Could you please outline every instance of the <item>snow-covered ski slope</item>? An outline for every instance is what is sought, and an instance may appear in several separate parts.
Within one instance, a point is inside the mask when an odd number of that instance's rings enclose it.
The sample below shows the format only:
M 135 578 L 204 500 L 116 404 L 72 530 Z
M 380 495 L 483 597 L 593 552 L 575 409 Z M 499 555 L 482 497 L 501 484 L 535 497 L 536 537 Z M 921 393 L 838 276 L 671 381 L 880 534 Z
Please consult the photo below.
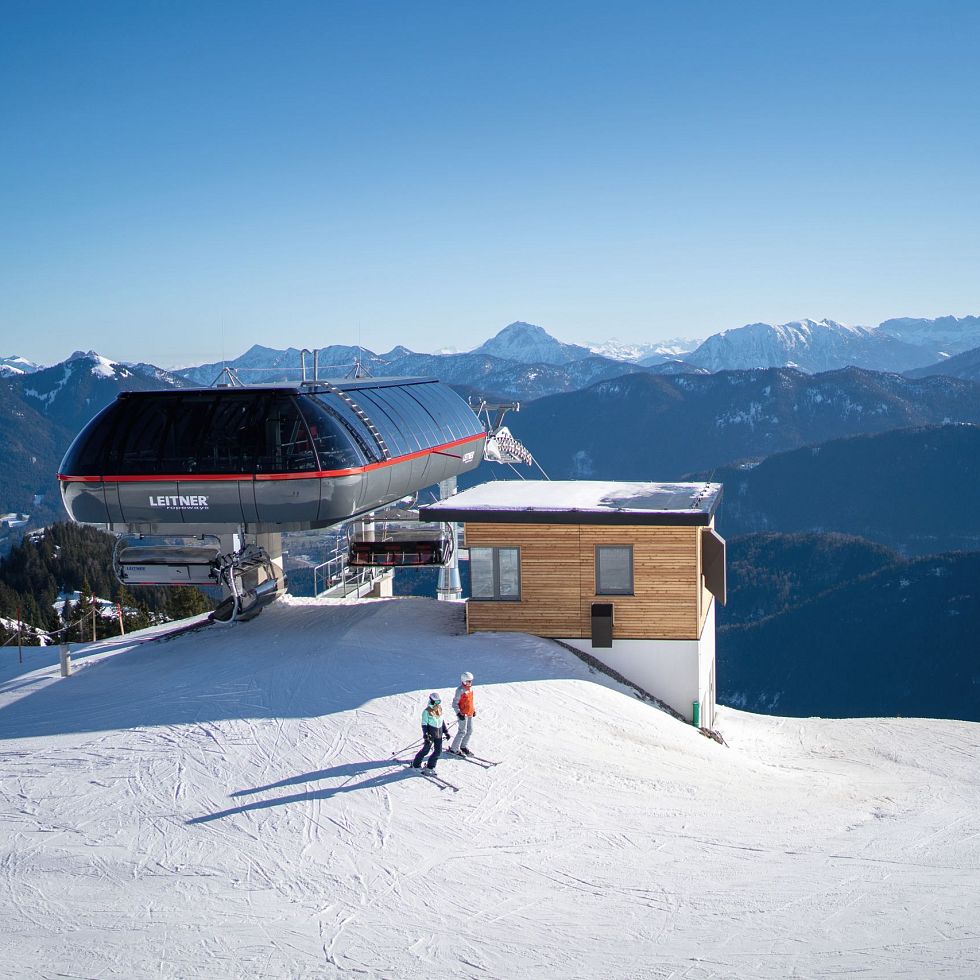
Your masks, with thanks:
M 462 606 L 417 599 L 333 603 L 294 599 L 276 604 L 251 623 L 207 628 L 163 642 L 108 641 L 67 680 L 47 666 L 0 682 L 2 977 L 563 977 L 974 977 L 980 975 L 980 724 L 920 720 L 791 720 L 720 711 L 727 749 L 660 712 L 548 641 L 517 635 L 464 635 Z M 478 711 L 473 749 L 503 763 L 489 770 L 445 757 L 437 770 L 462 788 L 455 794 L 391 761 L 391 753 L 415 739 L 425 694 L 435 688 L 448 699 L 463 668 L 475 673 Z

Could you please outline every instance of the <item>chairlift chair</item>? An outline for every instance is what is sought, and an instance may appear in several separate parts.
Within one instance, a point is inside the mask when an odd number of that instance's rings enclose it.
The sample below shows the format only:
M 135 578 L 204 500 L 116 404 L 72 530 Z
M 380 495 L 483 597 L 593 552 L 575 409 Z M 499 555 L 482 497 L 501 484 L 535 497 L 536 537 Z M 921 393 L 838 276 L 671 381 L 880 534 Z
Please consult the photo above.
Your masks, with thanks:
M 451 528 L 445 524 L 423 524 L 412 522 L 375 521 L 371 526 L 374 532 L 370 533 L 363 530 L 364 525 L 348 527 L 348 565 L 356 567 L 426 567 L 446 565 L 452 557 L 455 545 Z

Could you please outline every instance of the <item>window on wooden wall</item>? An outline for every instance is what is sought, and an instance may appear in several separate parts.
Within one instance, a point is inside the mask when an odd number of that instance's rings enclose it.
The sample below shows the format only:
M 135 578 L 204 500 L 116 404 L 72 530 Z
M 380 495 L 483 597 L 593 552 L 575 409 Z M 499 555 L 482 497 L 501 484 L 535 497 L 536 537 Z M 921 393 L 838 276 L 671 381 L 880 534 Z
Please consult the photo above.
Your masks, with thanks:
M 521 597 L 520 590 L 520 548 L 475 547 L 469 549 L 470 557 L 471 597 L 478 600 L 519 601 Z
M 595 546 L 596 595 L 634 595 L 633 572 L 633 546 Z

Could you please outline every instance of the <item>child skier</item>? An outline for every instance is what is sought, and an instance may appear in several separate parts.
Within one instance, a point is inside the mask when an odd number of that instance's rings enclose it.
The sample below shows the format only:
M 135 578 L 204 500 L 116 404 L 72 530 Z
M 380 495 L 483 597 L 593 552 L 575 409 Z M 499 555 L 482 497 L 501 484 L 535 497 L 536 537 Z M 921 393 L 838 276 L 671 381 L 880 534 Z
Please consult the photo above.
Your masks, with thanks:
M 474 705 L 474 695 L 472 687 L 473 675 L 469 671 L 462 673 L 460 686 L 456 690 L 452 704 L 458 718 L 458 730 L 450 749 L 453 754 L 472 755 L 468 747 L 473 728 L 473 719 L 476 713 Z
M 430 749 L 434 747 L 433 753 L 426 766 L 427 770 L 434 771 L 442 749 L 442 741 L 444 736 L 448 738 L 449 733 L 442 715 L 441 699 L 438 693 L 434 692 L 429 695 L 428 705 L 422 712 L 421 720 L 423 739 L 423 746 L 415 757 L 412 764 L 413 768 L 421 769 L 423 760 Z

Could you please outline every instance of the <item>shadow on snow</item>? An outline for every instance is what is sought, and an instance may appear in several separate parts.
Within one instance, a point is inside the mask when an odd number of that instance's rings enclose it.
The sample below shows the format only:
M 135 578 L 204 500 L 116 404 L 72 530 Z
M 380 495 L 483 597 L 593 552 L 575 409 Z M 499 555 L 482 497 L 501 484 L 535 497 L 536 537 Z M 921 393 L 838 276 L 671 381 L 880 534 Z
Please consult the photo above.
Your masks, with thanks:
M 119 653 L 84 665 L 70 678 L 52 680 L 0 709 L 0 740 L 163 726 L 188 726 L 232 719 L 313 718 L 360 707 L 373 699 L 438 689 L 446 695 L 456 687 L 461 669 L 473 670 L 481 685 L 563 677 L 589 678 L 590 670 L 557 646 L 517 635 L 504 644 L 493 634 L 465 636 L 462 607 L 430 600 L 397 598 L 360 604 L 273 605 L 254 621 L 227 627 L 214 626 L 165 641 L 143 642 L 133 646 L 116 640 L 103 647 L 124 647 Z M 0 684 L 0 695 L 13 691 L 13 684 Z
M 378 788 L 419 774 L 402 761 L 383 761 L 354 763 L 291 777 L 269 785 L 243 790 L 230 794 L 234 799 L 292 785 L 306 784 L 317 780 L 345 776 L 345 780 L 339 786 L 250 802 L 187 820 L 188 825 L 205 823 L 235 815 L 289 804 L 328 799 L 343 793 Z M 356 783 L 350 783 L 351 779 L 372 769 L 383 769 L 382 773 Z

